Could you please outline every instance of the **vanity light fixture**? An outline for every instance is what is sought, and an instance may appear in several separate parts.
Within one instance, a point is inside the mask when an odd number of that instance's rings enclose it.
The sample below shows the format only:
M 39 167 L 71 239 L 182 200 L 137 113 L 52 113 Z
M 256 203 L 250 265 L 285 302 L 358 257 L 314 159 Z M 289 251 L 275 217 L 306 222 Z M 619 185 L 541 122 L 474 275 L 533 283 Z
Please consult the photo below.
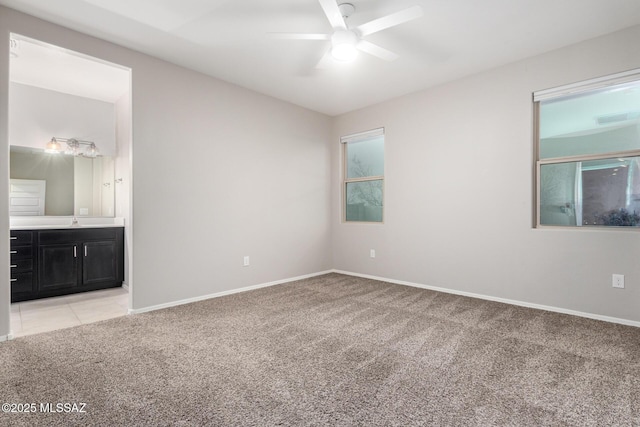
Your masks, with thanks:
M 62 147 L 55 137 L 52 137 L 50 141 L 46 144 L 45 152 L 53 154 L 61 153 L 62 151 Z
M 72 155 L 93 158 L 101 156 L 97 147 L 94 142 L 90 141 L 81 140 L 74 138 L 66 138 L 52 137 L 50 141 L 46 144 L 45 152 L 55 154 L 63 153 Z M 66 143 L 67 147 L 64 151 L 59 141 Z

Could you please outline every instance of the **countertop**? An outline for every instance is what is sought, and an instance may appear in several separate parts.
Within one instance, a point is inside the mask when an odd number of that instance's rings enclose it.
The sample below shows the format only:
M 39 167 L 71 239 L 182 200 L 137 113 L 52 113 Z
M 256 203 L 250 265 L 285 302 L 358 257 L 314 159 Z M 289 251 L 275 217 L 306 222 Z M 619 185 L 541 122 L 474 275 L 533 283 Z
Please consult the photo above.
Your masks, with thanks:
M 28 225 L 10 226 L 10 230 L 35 230 L 58 229 L 76 229 L 99 228 L 103 228 L 124 227 L 124 225 L 118 224 L 91 224 L 87 225 L 74 226 L 68 225 Z
M 58 229 L 72 229 L 95 228 L 125 227 L 125 220 L 121 217 L 77 217 L 78 225 L 71 225 L 73 217 L 57 216 L 39 216 L 27 217 L 15 216 L 10 218 L 10 230 L 35 230 Z

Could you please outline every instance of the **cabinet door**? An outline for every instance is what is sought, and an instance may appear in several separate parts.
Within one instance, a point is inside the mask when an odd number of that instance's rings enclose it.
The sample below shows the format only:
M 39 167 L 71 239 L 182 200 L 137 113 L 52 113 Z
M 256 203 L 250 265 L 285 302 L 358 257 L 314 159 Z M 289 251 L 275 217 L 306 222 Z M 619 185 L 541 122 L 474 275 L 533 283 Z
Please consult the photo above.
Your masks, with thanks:
M 40 246 L 38 267 L 39 281 L 39 290 L 43 290 L 63 288 L 71 288 L 78 285 L 78 264 L 79 256 L 77 244 L 59 244 L 57 245 L 48 245 Z
M 92 284 L 102 282 L 115 282 L 117 278 L 116 261 L 116 241 L 98 241 L 96 242 L 87 242 L 83 244 L 83 264 L 82 277 L 84 285 Z
M 24 273 L 12 273 L 10 281 L 11 281 L 11 302 L 18 302 L 27 299 L 31 297 L 34 291 L 34 287 L 33 272 L 26 272 Z

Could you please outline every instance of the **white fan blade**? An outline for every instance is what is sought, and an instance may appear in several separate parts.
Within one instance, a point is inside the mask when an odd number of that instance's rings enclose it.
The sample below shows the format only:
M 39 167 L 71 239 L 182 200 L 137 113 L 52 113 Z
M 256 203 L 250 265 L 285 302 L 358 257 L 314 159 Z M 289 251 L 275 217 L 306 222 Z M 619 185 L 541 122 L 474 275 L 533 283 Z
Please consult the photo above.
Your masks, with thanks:
M 365 36 L 409 21 L 421 17 L 423 14 L 421 6 L 417 5 L 383 17 L 382 17 L 356 27 L 362 36 Z
M 327 51 L 321 58 L 314 68 L 319 69 L 325 69 L 329 68 L 334 64 L 334 60 L 331 56 L 330 51 Z
M 393 61 L 399 57 L 398 55 L 390 51 L 375 44 L 362 40 L 356 45 L 357 49 L 374 56 L 387 61 Z
M 318 0 L 325 13 L 330 23 L 333 28 L 341 28 L 346 29 L 346 24 L 342 15 L 335 0 Z
M 271 37 L 276 39 L 291 40 L 330 40 L 331 36 L 328 34 L 301 33 L 268 33 Z

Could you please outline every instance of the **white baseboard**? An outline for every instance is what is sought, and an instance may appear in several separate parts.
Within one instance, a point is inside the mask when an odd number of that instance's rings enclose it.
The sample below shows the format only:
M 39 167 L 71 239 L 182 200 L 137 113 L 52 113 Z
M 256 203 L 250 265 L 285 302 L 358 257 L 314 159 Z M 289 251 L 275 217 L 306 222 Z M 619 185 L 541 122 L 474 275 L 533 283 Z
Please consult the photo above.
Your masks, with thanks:
M 566 309 L 557 307 L 531 303 L 486 295 L 426 285 L 381 277 L 333 269 L 332 272 L 358 277 L 382 281 L 391 283 L 447 293 L 514 305 L 529 308 L 553 312 L 587 318 L 591 319 L 637 327 L 640 327 L 640 322 L 631 320 Z
M 277 285 L 295 281 L 327 274 L 333 272 L 330 270 L 319 272 L 275 281 L 226 291 L 176 301 L 137 309 L 129 309 L 128 314 L 138 314 L 157 310 L 181 305 L 205 300 L 233 294 Z
M 127 291 L 129 291 L 129 285 L 123 282 L 122 287 L 124 289 Z
M 9 341 L 13 339 L 14 337 L 12 333 L 7 334 L 9 335 L 4 335 L 0 336 L 0 342 Z

